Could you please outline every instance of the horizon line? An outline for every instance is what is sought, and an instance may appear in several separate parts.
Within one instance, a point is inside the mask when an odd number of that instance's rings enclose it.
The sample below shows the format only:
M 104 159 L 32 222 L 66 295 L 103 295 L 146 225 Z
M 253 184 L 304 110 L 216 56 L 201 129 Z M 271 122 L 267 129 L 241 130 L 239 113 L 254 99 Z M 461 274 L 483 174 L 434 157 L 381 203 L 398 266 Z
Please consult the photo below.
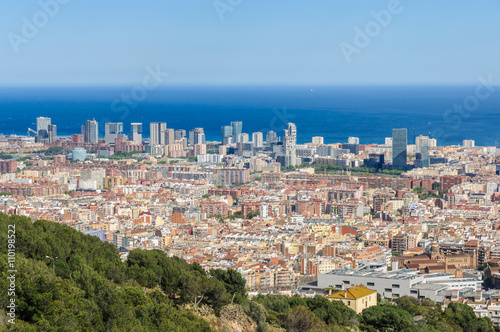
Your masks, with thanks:
M 200 87 L 206 88 L 217 87 L 225 88 L 253 87 L 305 87 L 309 88 L 320 87 L 434 87 L 465 87 L 477 85 L 477 82 L 463 83 L 408 83 L 401 82 L 403 83 L 244 83 L 215 83 L 211 84 L 207 83 L 189 83 L 167 84 L 160 85 L 154 89 L 171 88 Z M 55 88 L 59 89 L 64 88 L 110 88 L 129 87 L 138 84 L 136 83 L 97 84 L 45 84 L 37 85 L 33 84 L 23 85 L 2 85 L 0 82 L 0 89 L 22 89 L 45 88 Z M 500 86 L 500 82 L 499 84 L 493 84 L 493 86 Z

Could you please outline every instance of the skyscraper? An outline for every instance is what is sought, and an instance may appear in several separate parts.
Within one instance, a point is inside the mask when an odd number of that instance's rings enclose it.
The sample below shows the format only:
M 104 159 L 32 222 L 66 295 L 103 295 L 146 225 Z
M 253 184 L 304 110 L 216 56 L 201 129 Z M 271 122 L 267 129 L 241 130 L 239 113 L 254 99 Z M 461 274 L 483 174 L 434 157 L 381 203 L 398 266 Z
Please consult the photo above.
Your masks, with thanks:
M 51 124 L 51 118 L 45 117 L 38 117 L 37 120 L 37 127 L 36 136 L 35 138 L 36 142 L 45 143 L 51 143 L 55 142 L 57 134 L 57 131 L 56 126 Z
M 269 145 L 278 143 L 278 138 L 277 133 L 271 130 L 266 135 L 266 143 Z
M 248 143 L 249 141 L 249 135 L 246 133 L 240 133 L 237 138 L 237 142 L 242 143 Z
M 351 143 L 343 143 L 342 145 L 342 149 L 343 149 L 349 150 L 349 154 L 350 153 L 357 155 L 359 154 L 359 144 Z
M 239 135 L 242 133 L 242 121 L 233 121 L 235 122 L 231 122 L 232 131 L 232 135 L 235 137 L 236 141 L 236 142 L 240 142 L 238 140 Z
M 325 144 L 324 143 L 324 137 L 319 136 L 316 136 L 312 137 L 312 144 L 319 145 Z
M 416 145 L 416 153 L 420 153 L 421 161 L 421 167 L 429 167 L 430 163 L 429 152 L 430 144 L 430 140 L 428 136 L 424 136 L 420 135 L 420 136 L 416 137 L 415 141 Z M 418 166 L 420 165 L 415 165 Z
M 177 129 L 176 131 L 175 129 L 174 136 L 175 140 L 179 140 L 185 137 L 186 137 L 186 130 L 182 129 Z
M 131 133 L 129 139 L 135 143 L 138 144 L 142 144 L 142 132 L 143 128 L 142 127 L 142 123 L 131 123 Z
M 436 148 L 437 146 L 437 140 L 432 138 L 429 138 L 429 148 Z
M 222 141 L 223 141 L 225 137 L 232 136 L 233 134 L 233 127 L 231 126 L 222 126 L 221 129 L 221 137 Z
M 52 124 L 48 126 L 48 143 L 52 143 L 56 141 L 57 135 L 57 126 Z
M 222 145 L 229 145 L 233 143 L 234 143 L 234 138 L 231 134 L 230 136 L 227 136 L 223 138 Z
M 428 167 L 430 166 L 429 147 L 429 140 L 430 139 L 426 138 L 422 141 L 421 147 L 422 161 L 422 167 Z
M 293 123 L 288 123 L 286 129 L 284 129 L 283 143 L 283 147 L 285 156 L 284 161 L 284 165 L 287 169 L 291 166 L 297 166 L 296 148 L 297 132 L 296 125 Z
M 151 122 L 150 125 L 150 145 L 165 145 L 165 132 L 167 124 L 164 122 Z
M 285 148 L 285 149 L 290 148 L 295 148 L 296 144 L 297 136 L 297 132 L 296 125 L 293 123 L 288 123 L 286 129 L 284 129 L 284 135 L 283 144 Z
M 421 153 L 421 148 L 422 140 L 427 136 L 420 135 L 419 136 L 415 138 L 416 152 L 417 153 Z M 428 140 L 428 137 L 427 138 Z
M 87 120 L 83 128 L 84 141 L 87 143 L 96 144 L 98 143 L 98 122 L 94 119 L 92 120 Z
M 465 148 L 474 148 L 475 146 L 475 140 L 463 140 L 462 146 Z
M 166 145 L 170 145 L 175 143 L 175 130 L 173 129 L 166 129 L 165 132 L 165 143 Z
M 41 130 L 45 130 L 48 131 L 48 127 L 51 123 L 51 118 L 45 117 L 38 117 L 37 120 L 37 132 Z
M 195 139 L 194 144 L 205 144 L 205 138 L 204 129 L 202 128 L 195 128 Z
M 189 131 L 188 144 L 189 146 L 194 147 L 195 137 L 195 131 L 196 130 L 192 129 Z
M 105 123 L 105 144 L 109 145 L 110 144 L 114 144 L 116 138 L 123 134 L 123 123 L 121 122 L 114 123 L 110 122 L 106 122 L 108 123 Z
M 406 170 L 407 160 L 407 128 L 401 129 L 393 129 L 392 134 L 392 151 L 393 169 L 402 170 Z
M 253 133 L 252 134 L 252 143 L 253 147 L 263 147 L 263 133 L 261 132 L 255 132 Z
M 193 147 L 197 144 L 205 144 L 205 138 L 204 129 L 202 128 L 195 128 L 189 131 L 189 146 L 191 146 Z
M 359 146 L 359 138 L 357 137 L 349 137 L 348 140 L 348 144 L 358 144 Z

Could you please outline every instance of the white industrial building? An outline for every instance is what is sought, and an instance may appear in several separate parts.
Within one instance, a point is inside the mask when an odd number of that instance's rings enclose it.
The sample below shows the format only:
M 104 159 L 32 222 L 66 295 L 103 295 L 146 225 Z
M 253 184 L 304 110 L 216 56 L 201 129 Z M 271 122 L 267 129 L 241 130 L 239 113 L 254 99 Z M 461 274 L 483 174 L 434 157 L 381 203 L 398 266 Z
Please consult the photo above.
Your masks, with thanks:
M 454 278 L 454 275 L 442 273 L 426 274 L 420 274 L 420 271 L 405 269 L 398 270 L 396 266 L 394 271 L 380 271 L 380 269 L 344 269 L 334 270 L 328 273 L 318 274 L 318 278 L 317 282 L 301 286 L 301 290 L 325 290 L 333 287 L 339 289 L 347 288 L 357 285 L 363 285 L 368 288 L 377 291 L 382 297 L 389 298 L 395 298 L 407 295 L 423 299 L 428 298 L 436 302 L 442 303 L 449 291 L 454 290 L 481 290 L 482 280 L 471 278 Z

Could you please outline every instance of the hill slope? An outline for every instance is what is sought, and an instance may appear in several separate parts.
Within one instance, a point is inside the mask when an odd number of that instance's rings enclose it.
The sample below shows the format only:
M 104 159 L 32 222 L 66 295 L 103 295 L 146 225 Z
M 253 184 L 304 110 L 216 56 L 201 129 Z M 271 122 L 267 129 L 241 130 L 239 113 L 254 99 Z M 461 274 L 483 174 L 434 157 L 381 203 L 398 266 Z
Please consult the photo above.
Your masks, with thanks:
M 274 295 L 258 296 L 248 301 L 244 279 L 234 270 L 212 270 L 208 273 L 198 264 L 190 264 L 179 258 L 170 258 L 160 251 L 131 250 L 126 263 L 121 261 L 114 245 L 101 242 L 97 237 L 89 236 L 60 224 L 44 221 L 33 222 L 26 217 L 0 215 L 0 290 L 0 327 L 18 331 L 262 331 L 350 331 L 354 330 L 369 331 L 495 331 L 490 320 L 476 317 L 471 307 L 461 304 L 452 304 L 445 310 L 430 300 L 419 301 L 414 298 L 404 297 L 365 309 L 360 316 L 339 301 L 331 302 L 324 297 L 305 298 Z M 15 324 L 8 324 L 10 296 L 7 291 L 12 280 L 15 284 Z M 413 321 L 416 316 L 422 317 L 417 323 Z M 16 280 L 8 279 L 13 273 Z M 56 258 L 53 263 L 47 256 Z

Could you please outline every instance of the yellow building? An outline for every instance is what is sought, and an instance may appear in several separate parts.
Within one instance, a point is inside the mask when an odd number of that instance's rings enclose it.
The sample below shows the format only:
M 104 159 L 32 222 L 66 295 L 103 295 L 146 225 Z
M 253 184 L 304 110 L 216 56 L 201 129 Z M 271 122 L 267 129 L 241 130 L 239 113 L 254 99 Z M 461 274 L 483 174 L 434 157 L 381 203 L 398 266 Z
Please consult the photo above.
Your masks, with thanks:
M 326 224 L 328 225 L 323 225 L 319 224 L 321 225 L 314 225 L 311 227 L 312 233 L 314 233 L 319 236 L 327 236 L 331 234 L 332 232 L 332 225 Z
M 366 288 L 361 286 L 355 286 L 353 287 L 339 292 L 334 294 L 328 295 L 327 298 L 331 301 L 335 300 L 339 300 L 359 314 L 365 309 L 369 307 L 377 305 L 377 292 Z

